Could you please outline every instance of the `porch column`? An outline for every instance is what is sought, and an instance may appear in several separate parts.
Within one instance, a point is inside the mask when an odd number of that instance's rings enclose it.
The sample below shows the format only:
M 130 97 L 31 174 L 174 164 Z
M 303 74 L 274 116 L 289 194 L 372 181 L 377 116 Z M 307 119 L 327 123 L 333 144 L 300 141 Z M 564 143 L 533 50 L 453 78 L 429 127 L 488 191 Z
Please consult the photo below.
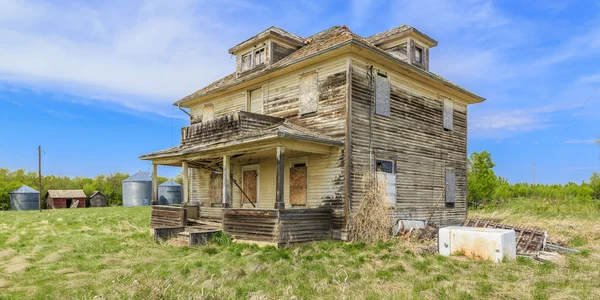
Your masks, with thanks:
M 182 203 L 189 203 L 189 182 L 188 177 L 189 173 L 188 162 L 183 160 L 182 165 L 182 174 L 183 178 L 182 183 Z
M 225 208 L 231 207 L 232 200 L 231 181 L 231 175 L 230 156 L 228 155 L 224 155 L 223 158 L 223 168 L 222 166 L 223 174 L 223 188 L 222 207 Z
M 157 205 L 158 203 L 157 198 L 158 200 L 157 193 L 158 186 L 157 175 L 157 164 L 152 163 L 152 205 Z
M 274 207 L 276 209 L 285 209 L 284 196 L 284 157 L 285 147 L 277 147 L 276 150 L 277 161 L 276 170 L 276 195 Z

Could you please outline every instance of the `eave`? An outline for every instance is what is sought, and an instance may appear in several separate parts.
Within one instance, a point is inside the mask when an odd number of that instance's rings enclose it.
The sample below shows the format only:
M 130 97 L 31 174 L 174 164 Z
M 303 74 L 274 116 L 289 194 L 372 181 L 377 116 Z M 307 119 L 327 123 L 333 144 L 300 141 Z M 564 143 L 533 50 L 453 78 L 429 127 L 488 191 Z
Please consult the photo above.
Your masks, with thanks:
M 268 80 L 298 69 L 349 53 L 355 54 L 378 63 L 416 80 L 428 84 L 460 99 L 468 104 L 480 103 L 486 99 L 475 94 L 434 74 L 413 66 L 402 60 L 396 58 L 392 56 L 385 51 L 352 39 L 331 47 L 286 64 L 262 71 L 241 80 L 233 84 L 221 87 L 191 99 L 175 102 L 174 105 L 188 108 L 198 103 L 204 102 L 234 91 L 246 89 L 263 81 Z

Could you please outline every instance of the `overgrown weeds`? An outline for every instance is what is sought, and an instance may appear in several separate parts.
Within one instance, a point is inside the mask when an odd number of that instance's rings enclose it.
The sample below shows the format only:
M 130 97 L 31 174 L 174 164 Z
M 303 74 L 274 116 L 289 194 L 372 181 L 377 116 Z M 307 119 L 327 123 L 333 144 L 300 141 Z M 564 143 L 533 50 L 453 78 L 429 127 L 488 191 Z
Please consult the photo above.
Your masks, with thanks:
M 355 242 L 374 243 L 374 242 L 389 239 L 391 235 L 391 225 L 389 216 L 388 199 L 386 191 L 386 186 L 385 177 L 381 180 L 373 173 L 367 173 L 362 180 L 362 186 L 364 193 L 360 203 L 361 203 L 357 213 L 350 218 L 349 234 L 350 240 Z

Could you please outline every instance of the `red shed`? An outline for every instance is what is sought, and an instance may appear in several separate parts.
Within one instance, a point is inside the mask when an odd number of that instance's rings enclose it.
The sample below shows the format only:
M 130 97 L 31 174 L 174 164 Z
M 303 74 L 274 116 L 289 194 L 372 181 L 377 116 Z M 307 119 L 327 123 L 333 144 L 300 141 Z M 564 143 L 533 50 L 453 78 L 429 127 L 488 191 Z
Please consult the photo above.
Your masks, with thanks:
M 85 203 L 86 195 L 83 190 L 48 190 L 46 194 L 46 198 L 47 208 L 84 208 Z

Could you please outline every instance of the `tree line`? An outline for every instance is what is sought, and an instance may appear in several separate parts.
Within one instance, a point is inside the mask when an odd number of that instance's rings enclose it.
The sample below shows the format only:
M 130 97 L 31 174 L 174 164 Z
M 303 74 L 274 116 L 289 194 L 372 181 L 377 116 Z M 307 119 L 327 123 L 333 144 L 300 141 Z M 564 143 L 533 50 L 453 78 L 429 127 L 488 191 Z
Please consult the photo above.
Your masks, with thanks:
M 131 176 L 127 173 L 116 172 L 108 175 L 101 174 L 93 178 L 82 177 L 78 176 L 74 177 L 49 175 L 42 176 L 42 189 L 41 194 L 43 199 L 48 189 L 59 190 L 65 190 L 82 189 L 88 197 L 95 191 L 101 191 L 107 198 L 108 205 L 114 206 L 117 205 L 122 205 L 122 181 Z M 10 203 L 9 192 L 25 185 L 38 190 L 38 174 L 35 172 L 28 172 L 23 169 L 12 171 L 6 168 L 0 168 L 0 210 L 6 210 L 10 209 Z M 158 183 L 160 184 L 168 180 L 168 178 L 158 176 Z M 179 176 L 174 180 L 181 184 L 182 178 Z
M 572 182 L 565 184 L 536 184 L 522 183 L 510 184 L 505 178 L 497 176 L 493 169 L 495 166 L 490 153 L 486 151 L 472 153 L 469 157 L 468 164 L 468 194 L 469 206 L 474 207 L 484 206 L 490 204 L 494 204 L 516 198 L 529 198 L 549 200 L 568 200 L 575 199 L 579 201 L 591 201 L 600 199 L 600 174 L 595 172 L 591 175 L 590 179 L 579 184 Z

